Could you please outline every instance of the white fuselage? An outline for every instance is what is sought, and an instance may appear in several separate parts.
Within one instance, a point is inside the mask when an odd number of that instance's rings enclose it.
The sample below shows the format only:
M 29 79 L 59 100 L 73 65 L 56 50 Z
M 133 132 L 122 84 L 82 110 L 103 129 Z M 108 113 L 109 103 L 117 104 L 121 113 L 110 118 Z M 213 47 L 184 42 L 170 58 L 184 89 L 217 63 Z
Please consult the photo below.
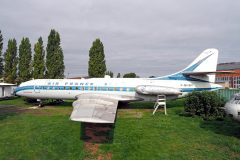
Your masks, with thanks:
M 40 79 L 32 80 L 22 83 L 16 90 L 16 95 L 23 96 L 31 98 L 42 99 L 76 99 L 76 96 L 83 93 L 92 93 L 107 94 L 125 96 L 140 98 L 146 101 L 155 101 L 157 95 L 148 95 L 140 94 L 136 91 L 136 87 L 144 85 L 149 86 L 156 86 L 176 88 L 183 94 L 179 95 L 168 95 L 167 98 L 177 98 L 185 95 L 190 92 L 194 91 L 211 90 L 215 90 L 221 88 L 220 86 L 213 83 L 207 82 L 194 81 L 182 80 L 160 80 L 152 78 L 92 78 L 88 79 Z
M 239 99 L 240 95 L 240 94 L 238 94 L 234 96 L 231 100 L 226 103 L 224 107 L 227 114 L 231 116 L 235 119 L 239 121 L 240 121 L 240 97 Z M 236 98 L 237 97 L 239 98 Z

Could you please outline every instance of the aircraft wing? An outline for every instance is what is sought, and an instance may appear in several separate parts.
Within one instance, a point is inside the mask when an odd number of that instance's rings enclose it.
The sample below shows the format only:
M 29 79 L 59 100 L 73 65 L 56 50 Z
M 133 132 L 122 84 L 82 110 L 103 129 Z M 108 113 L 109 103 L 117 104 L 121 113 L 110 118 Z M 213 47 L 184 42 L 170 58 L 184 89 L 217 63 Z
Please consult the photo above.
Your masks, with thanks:
M 78 96 L 77 95 L 77 100 L 73 102 L 73 108 L 74 106 L 72 113 L 70 117 L 71 120 L 76 121 L 94 123 L 114 123 L 118 104 L 118 100 L 109 96 L 104 95 L 100 94 L 82 94 Z

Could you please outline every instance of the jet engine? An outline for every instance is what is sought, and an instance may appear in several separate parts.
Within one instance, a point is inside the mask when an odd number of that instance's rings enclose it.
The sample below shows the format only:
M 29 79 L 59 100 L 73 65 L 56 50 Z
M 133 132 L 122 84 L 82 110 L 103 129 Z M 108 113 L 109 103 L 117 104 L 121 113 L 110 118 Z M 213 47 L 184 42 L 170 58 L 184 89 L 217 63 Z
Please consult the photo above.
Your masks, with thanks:
M 136 92 L 140 94 L 149 95 L 178 95 L 182 94 L 179 89 L 170 87 L 155 86 L 149 85 L 141 85 L 136 87 Z

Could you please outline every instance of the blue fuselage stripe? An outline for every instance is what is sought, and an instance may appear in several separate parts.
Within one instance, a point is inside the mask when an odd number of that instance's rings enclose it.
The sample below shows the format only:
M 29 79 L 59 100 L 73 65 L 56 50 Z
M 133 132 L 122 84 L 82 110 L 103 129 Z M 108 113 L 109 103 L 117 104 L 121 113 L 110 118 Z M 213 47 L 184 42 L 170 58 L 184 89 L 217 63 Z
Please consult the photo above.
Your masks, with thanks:
M 131 92 L 135 92 L 135 88 L 133 87 L 118 87 L 102 86 L 35 86 L 35 89 L 34 86 L 24 86 L 22 87 L 18 87 L 16 88 L 16 92 L 27 90 L 70 90 L 87 91 L 116 91 Z

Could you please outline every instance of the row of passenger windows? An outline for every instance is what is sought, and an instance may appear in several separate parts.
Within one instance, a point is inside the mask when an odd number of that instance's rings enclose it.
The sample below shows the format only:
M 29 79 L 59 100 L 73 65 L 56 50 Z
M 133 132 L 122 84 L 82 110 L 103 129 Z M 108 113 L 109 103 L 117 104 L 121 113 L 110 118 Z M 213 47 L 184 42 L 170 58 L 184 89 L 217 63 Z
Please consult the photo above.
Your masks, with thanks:
M 84 83 L 80 83 L 76 82 L 75 83 L 71 82 L 65 82 L 65 85 L 76 85 L 74 86 L 81 85 L 93 85 L 93 83 L 87 83 L 89 82 Z M 53 85 L 58 86 L 59 84 L 59 82 L 48 82 L 48 85 Z
M 60 87 L 54 86 L 55 87 L 49 86 L 36 86 L 35 89 L 53 90 L 81 90 L 96 91 L 135 91 L 135 89 L 133 88 L 128 88 L 124 87 L 126 88 L 120 87 L 94 87 L 88 86 L 86 87 L 87 86 L 83 87 L 85 86 L 80 87 L 82 86 L 77 87 L 73 86 L 75 87 L 67 86 Z

